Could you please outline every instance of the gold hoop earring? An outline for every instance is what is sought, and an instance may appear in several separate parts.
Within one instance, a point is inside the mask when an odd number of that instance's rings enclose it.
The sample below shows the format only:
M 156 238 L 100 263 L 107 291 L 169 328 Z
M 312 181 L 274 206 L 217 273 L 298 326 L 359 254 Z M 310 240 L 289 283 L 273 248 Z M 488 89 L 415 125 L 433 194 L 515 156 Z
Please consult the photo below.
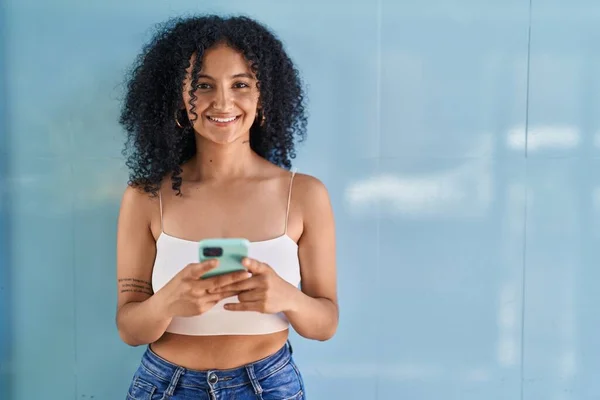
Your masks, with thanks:
M 178 119 L 178 115 L 179 111 L 182 111 L 178 109 L 178 110 L 175 111 L 174 119 L 177 126 L 181 129 L 185 128 L 181 125 L 181 124 Z
M 262 128 L 265 124 L 266 118 L 264 114 L 261 110 L 258 110 L 257 113 L 257 118 L 261 119 L 260 120 L 259 124 Z

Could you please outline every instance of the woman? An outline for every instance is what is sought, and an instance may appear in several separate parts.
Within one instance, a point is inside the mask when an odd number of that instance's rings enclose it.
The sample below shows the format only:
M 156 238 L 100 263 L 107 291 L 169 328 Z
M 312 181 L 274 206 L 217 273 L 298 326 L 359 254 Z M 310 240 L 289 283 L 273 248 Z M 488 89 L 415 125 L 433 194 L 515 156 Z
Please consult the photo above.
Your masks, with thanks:
M 303 93 L 297 72 L 279 40 L 264 27 L 251 19 L 210 16 L 171 21 L 160 30 L 138 59 L 129 81 L 120 121 L 128 132 L 126 152 L 131 173 L 130 183 L 123 196 L 118 223 L 117 264 L 118 294 L 117 326 L 122 340 L 131 346 L 148 345 L 128 391 L 128 399 L 304 399 L 305 393 L 302 378 L 293 360 L 288 338 L 290 324 L 304 338 L 326 340 L 334 336 L 338 321 L 334 226 L 328 191 L 318 179 L 289 171 L 295 139 L 304 137 L 306 124 Z M 237 272 L 205 279 L 201 276 L 217 266 L 215 262 L 198 263 L 198 241 L 204 238 L 244 237 L 250 241 L 249 257 L 243 261 L 248 272 Z

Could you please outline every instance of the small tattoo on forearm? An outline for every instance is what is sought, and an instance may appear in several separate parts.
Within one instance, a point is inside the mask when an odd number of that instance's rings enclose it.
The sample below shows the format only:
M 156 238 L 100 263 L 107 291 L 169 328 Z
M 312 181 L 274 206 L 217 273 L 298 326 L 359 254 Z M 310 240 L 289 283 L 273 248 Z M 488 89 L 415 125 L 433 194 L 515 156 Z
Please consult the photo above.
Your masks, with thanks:
M 151 283 L 143 280 L 132 278 L 123 278 L 118 280 L 120 287 L 120 292 L 123 293 L 129 292 L 140 293 L 151 295 L 153 294 L 152 286 Z
M 124 282 L 135 282 L 141 284 L 148 285 L 146 286 L 151 286 L 151 283 L 147 281 L 134 278 L 120 278 L 122 279 L 118 279 L 118 281 L 119 283 Z

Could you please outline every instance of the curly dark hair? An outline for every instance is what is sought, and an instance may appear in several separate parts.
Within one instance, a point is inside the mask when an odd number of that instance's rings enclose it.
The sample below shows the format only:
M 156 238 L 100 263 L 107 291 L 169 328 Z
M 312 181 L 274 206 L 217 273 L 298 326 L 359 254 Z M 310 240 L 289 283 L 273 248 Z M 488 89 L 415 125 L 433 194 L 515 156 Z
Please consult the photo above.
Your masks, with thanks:
M 156 34 L 143 50 L 136 60 L 126 82 L 126 92 L 119 121 L 127 131 L 127 141 L 123 153 L 130 171 L 129 185 L 141 188 L 146 192 L 156 195 L 166 174 L 171 173 L 172 189 L 181 194 L 181 165 L 194 156 L 196 152 L 194 130 L 191 124 L 184 124 L 182 128 L 177 125 L 175 116 L 181 105 L 183 83 L 193 55 L 196 54 L 191 76 L 192 80 L 190 94 L 192 101 L 190 113 L 196 117 L 193 105 L 198 84 L 198 76 L 205 51 L 218 44 L 225 44 L 240 52 L 249 63 L 257 79 L 262 113 L 265 122 L 261 125 L 257 120 L 250 129 L 250 146 L 258 154 L 274 164 L 287 169 L 291 168 L 291 159 L 295 158 L 295 139 L 303 140 L 306 133 L 305 96 L 299 74 L 283 47 L 281 41 L 263 25 L 247 17 L 239 16 L 226 18 L 214 15 L 172 19 L 158 26 Z

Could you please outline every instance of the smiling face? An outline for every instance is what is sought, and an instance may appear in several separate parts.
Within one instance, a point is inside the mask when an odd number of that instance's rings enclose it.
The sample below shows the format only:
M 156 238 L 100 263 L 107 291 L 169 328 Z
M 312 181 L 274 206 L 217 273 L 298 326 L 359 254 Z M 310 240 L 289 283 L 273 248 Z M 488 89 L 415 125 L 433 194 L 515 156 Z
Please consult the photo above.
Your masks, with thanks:
M 183 99 L 195 130 L 202 138 L 218 144 L 227 144 L 248 139 L 250 129 L 256 118 L 259 96 L 256 79 L 250 68 L 249 64 L 242 54 L 226 45 L 218 45 L 206 51 L 202 63 L 202 67 L 198 75 L 198 88 L 195 93 L 194 109 L 198 117 L 194 122 L 195 116 L 188 111 L 192 108 L 189 92 L 191 88 L 191 66 L 189 69 L 184 85 Z

